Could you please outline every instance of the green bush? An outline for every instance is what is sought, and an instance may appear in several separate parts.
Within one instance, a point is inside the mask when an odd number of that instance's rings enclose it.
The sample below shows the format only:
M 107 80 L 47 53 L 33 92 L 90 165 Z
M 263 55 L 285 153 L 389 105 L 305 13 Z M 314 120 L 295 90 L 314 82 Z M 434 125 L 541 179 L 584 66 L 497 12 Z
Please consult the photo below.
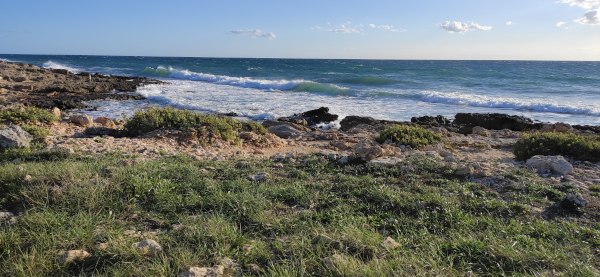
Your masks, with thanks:
M 164 108 L 150 108 L 145 110 L 137 111 L 132 117 L 128 119 L 125 125 L 125 133 L 130 136 L 138 136 L 142 134 L 162 129 L 169 130 L 177 130 L 186 131 L 195 130 L 203 133 L 210 132 L 217 135 L 224 140 L 229 141 L 236 139 L 240 131 L 253 131 L 262 134 L 266 134 L 266 129 L 262 126 L 254 122 L 244 122 L 230 118 L 201 114 L 186 110 L 183 110 L 168 107 Z
M 399 143 L 410 146 L 416 148 L 426 145 L 428 145 L 441 140 L 441 136 L 433 132 L 417 126 L 401 125 L 397 125 L 388 127 L 380 133 L 379 142 L 382 143 L 388 140 L 390 140 L 395 143 Z
M 47 110 L 39 108 L 33 107 L 24 107 L 18 106 L 16 107 L 12 107 L 0 110 L 0 122 L 5 123 L 19 124 L 23 124 L 42 123 L 47 124 L 55 122 L 59 120 L 59 118 L 51 112 Z
M 550 132 L 546 133 L 537 133 L 525 134 L 516 142 L 514 149 L 514 153 L 517 159 L 524 160 L 536 155 L 561 155 L 570 157 L 579 160 L 595 162 L 600 161 L 600 136 L 585 136 L 569 133 L 561 133 Z
M 36 125 L 28 124 L 25 124 L 21 125 L 21 128 L 33 136 L 35 141 L 41 141 L 47 137 L 50 133 L 50 130 L 44 127 Z

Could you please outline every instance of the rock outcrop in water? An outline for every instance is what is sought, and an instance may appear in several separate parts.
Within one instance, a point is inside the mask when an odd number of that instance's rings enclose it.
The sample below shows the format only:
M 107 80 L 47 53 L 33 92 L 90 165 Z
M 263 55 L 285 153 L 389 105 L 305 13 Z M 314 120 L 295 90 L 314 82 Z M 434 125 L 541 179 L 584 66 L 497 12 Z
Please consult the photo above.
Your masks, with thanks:
M 33 65 L 0 61 L 0 104 L 9 104 L 18 103 L 50 109 L 56 107 L 63 110 L 68 109 L 85 108 L 85 101 L 108 99 L 122 100 L 133 99 L 143 99 L 142 95 L 132 94 L 140 85 L 152 83 L 160 83 L 160 81 L 139 77 L 110 76 L 83 72 L 76 74 L 63 69 L 46 69 Z
M 284 121 L 306 126 L 313 126 L 321 124 L 327 124 L 333 122 L 337 120 L 339 116 L 334 114 L 329 113 L 329 108 L 325 107 L 322 107 L 317 109 L 308 111 L 288 117 L 279 118 L 279 121 Z

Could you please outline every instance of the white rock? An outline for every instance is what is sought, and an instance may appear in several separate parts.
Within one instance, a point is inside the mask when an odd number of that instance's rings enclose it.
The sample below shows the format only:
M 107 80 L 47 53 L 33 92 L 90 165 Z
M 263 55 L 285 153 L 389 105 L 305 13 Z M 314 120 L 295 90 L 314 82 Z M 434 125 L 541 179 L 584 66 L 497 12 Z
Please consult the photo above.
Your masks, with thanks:
M 7 148 L 20 148 L 29 147 L 32 140 L 33 140 L 33 136 L 31 135 L 20 127 L 16 125 L 0 128 L 0 149 Z
M 71 250 L 67 251 L 63 251 L 59 253 L 59 259 L 61 263 L 66 264 L 75 262 L 79 262 L 83 261 L 92 256 L 91 254 L 84 250 Z
M 188 268 L 188 270 L 184 272 L 179 275 L 181 277 L 215 277 L 222 276 L 224 268 L 222 266 L 218 266 L 216 267 L 192 267 Z
M 72 115 L 71 117 L 70 115 L 69 121 L 72 123 L 82 127 L 88 127 L 93 125 L 93 120 L 91 116 L 85 115 Z
M 139 249 L 142 254 L 147 255 L 154 255 L 158 254 L 162 251 L 162 247 L 155 241 L 151 239 L 146 239 L 144 240 L 134 244 L 134 247 Z
M 526 165 L 540 174 L 556 173 L 562 175 L 567 175 L 573 173 L 573 167 L 564 157 L 560 156 L 547 156 L 537 155 L 527 160 Z

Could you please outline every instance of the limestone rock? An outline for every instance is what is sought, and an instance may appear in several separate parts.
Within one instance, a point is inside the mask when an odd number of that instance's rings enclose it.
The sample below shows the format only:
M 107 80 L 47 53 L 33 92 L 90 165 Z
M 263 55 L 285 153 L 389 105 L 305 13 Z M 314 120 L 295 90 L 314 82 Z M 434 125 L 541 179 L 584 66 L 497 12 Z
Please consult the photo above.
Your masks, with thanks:
M 383 156 L 384 152 L 384 150 L 381 146 L 373 144 L 363 140 L 355 145 L 354 150 L 356 154 L 356 155 L 360 156 L 362 160 L 366 161 L 370 161 L 379 157 Z
M 116 124 L 113 121 L 113 120 L 107 117 L 98 117 L 94 119 L 94 122 L 104 127 L 111 128 L 116 128 Z
M 392 250 L 400 247 L 401 245 L 394 240 L 393 238 L 389 237 L 388 237 L 382 242 L 381 246 L 386 249 L 388 250 Z
M 71 117 L 70 115 L 69 121 L 72 123 L 82 127 L 89 127 L 93 125 L 93 120 L 91 116 L 85 115 L 72 115 Z
M 526 164 L 529 168 L 533 169 L 540 174 L 544 174 L 555 173 L 562 175 L 567 175 L 573 173 L 573 167 L 564 157 L 560 156 L 547 156 L 537 155 L 527 160 Z
M 67 251 L 62 251 L 59 255 L 59 259 L 61 263 L 66 264 L 72 263 L 75 262 L 81 262 L 92 256 L 91 254 L 84 250 L 71 250 Z
M 248 178 L 250 181 L 257 182 L 265 181 L 269 179 L 270 177 L 269 173 L 265 172 L 260 172 L 258 173 L 253 175 L 249 175 Z
M 300 136 L 301 132 L 298 130 L 288 125 L 283 124 L 281 125 L 273 126 L 268 128 L 268 131 L 273 134 L 281 138 L 287 139 L 290 138 L 296 138 Z
M 4 127 L 0 129 L 0 149 L 9 148 L 20 148 L 29 147 L 32 140 L 33 140 L 33 136 L 31 135 L 20 127 L 16 125 L 11 125 L 13 126 Z
M 142 254 L 147 255 L 153 256 L 158 254 L 162 252 L 162 247 L 155 241 L 151 239 L 146 239 L 144 240 L 134 244 L 134 247 L 139 249 Z
M 184 272 L 179 275 L 181 277 L 218 277 L 223 275 L 223 267 L 189 267 L 188 270 Z
M 485 136 L 483 137 L 488 137 L 490 134 L 488 130 L 484 128 L 479 126 L 476 126 L 472 128 L 472 134 L 476 135 Z
M 59 108 L 55 107 L 52 110 L 53 115 L 54 115 L 58 118 L 60 119 L 62 116 L 62 112 Z
M 370 166 L 380 166 L 389 167 L 394 166 L 402 162 L 402 159 L 397 157 L 381 157 L 369 161 L 367 164 Z

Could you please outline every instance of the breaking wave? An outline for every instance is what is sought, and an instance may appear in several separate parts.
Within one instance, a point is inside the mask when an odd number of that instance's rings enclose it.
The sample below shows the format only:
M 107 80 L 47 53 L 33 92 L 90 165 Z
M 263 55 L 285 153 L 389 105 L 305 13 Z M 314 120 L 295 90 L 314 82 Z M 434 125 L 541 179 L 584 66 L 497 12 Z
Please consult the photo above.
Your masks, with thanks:
M 52 69 L 60 69 L 67 70 L 73 73 L 80 73 L 82 70 L 79 69 L 74 67 L 58 63 L 50 60 L 44 63 L 43 63 L 42 67 Z

